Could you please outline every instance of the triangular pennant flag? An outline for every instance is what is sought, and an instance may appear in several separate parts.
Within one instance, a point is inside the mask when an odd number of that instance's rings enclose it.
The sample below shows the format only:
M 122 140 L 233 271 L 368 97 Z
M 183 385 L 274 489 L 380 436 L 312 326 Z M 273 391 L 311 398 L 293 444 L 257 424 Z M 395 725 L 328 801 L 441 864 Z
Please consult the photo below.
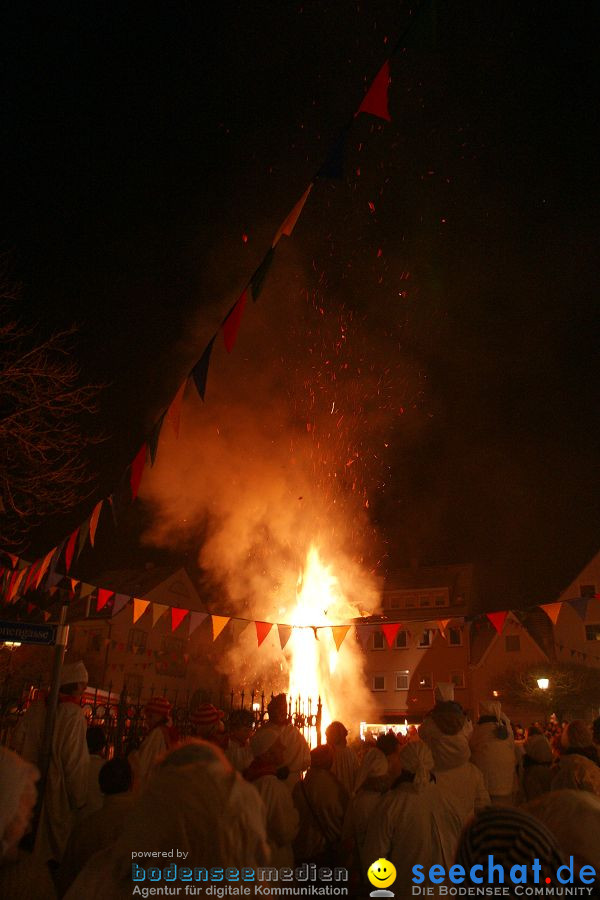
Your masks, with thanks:
M 90 517 L 89 533 L 91 546 L 94 547 L 95 537 L 99 519 L 100 514 L 104 500 L 100 500 L 96 505 Z
M 231 353 L 235 345 L 247 299 L 247 292 L 245 289 L 238 300 L 228 313 L 221 327 L 223 332 L 225 346 L 228 353 Z
M 231 620 L 231 635 L 235 643 L 239 639 L 243 632 L 247 629 L 250 624 L 250 620 L 233 618 Z
M 33 603 L 29 602 L 27 604 L 27 613 L 30 614 L 37 608 Z
M 27 592 L 32 585 L 36 578 L 38 572 L 41 567 L 43 561 L 36 561 L 30 566 L 28 570 L 22 570 L 28 573 L 24 583 L 23 589 L 23 593 L 27 593 Z
M 71 594 L 73 597 L 74 595 L 76 590 L 80 582 L 79 580 L 74 578 L 70 578 Z
M 213 641 L 215 641 L 230 620 L 230 617 L 212 615 Z
M 200 612 L 193 612 L 190 614 L 189 637 L 198 626 L 208 617 L 208 613 Z
M 79 529 L 79 527 L 73 531 L 68 540 L 65 553 L 65 560 L 67 574 L 69 572 L 72 561 L 74 555 Z
M 135 500 L 138 494 L 139 489 L 144 469 L 146 464 L 147 448 L 147 444 L 143 443 L 131 464 L 130 473 L 130 483 L 132 500 Z
M 273 249 L 277 244 L 283 235 L 290 237 L 300 216 L 304 206 L 313 187 L 313 183 L 311 182 L 300 199 L 296 204 L 276 233 L 272 243 Z
M 258 644 L 259 648 L 263 642 L 270 632 L 272 627 L 272 623 L 269 623 L 260 621 L 256 621 L 255 624 Z
M 45 621 L 48 622 L 51 617 L 51 613 L 48 611 L 43 611 L 43 616 Z
M 152 624 L 154 628 L 158 621 L 168 608 L 168 606 L 162 604 L 152 603 L 152 614 L 153 620 Z
M 317 173 L 317 177 L 335 179 L 341 179 L 343 175 L 345 153 L 347 133 L 347 129 L 345 127 L 331 148 L 325 161 Z
M 106 589 L 98 588 L 97 605 L 97 611 L 99 611 L 106 606 L 110 598 L 114 592 L 110 590 Z
M 173 632 L 178 628 L 190 610 L 187 609 L 172 607 L 171 610 L 171 627 Z
M 163 413 L 155 424 L 150 435 L 148 442 L 148 448 L 151 468 L 154 465 L 158 450 L 160 434 L 166 413 Z
M 261 263 L 252 276 L 250 282 L 250 292 L 253 302 L 257 301 L 262 290 L 265 278 L 269 270 L 274 257 L 275 249 L 271 247 Z
M 113 617 L 123 610 L 123 609 L 128 603 L 130 599 L 130 594 L 116 593 L 113 604 L 113 609 L 112 613 Z
M 507 617 L 508 613 L 507 611 L 501 611 L 497 612 L 487 613 L 486 615 L 488 619 L 494 627 L 498 634 L 501 634 Z
M 148 600 L 140 599 L 133 597 L 133 613 L 132 624 L 135 624 L 141 617 L 144 614 L 150 603 Z
M 11 562 L 12 567 L 14 570 L 16 566 L 19 561 L 19 557 L 17 555 L 6 552 L 6 556 L 8 556 Z
M 393 643 L 397 634 L 401 627 L 401 623 L 394 623 L 390 624 L 382 624 L 380 627 L 386 639 L 389 648 L 393 648 Z
M 46 588 L 49 589 L 55 587 L 63 580 L 63 576 L 59 573 L 51 571 L 48 576 L 46 584 Z M 96 589 L 93 586 L 92 589 Z
M 570 604 L 574 610 L 583 621 L 585 621 L 589 600 L 589 598 L 580 597 L 569 601 Z
M 89 526 L 90 522 L 89 519 L 84 521 L 80 527 L 77 545 L 76 555 L 76 559 L 78 559 L 84 548 L 88 538 L 89 534 Z
M 7 602 L 11 603 L 18 593 L 19 587 L 24 577 L 28 572 L 27 568 L 22 570 L 13 572 L 10 579 L 7 592 Z
M 553 625 L 556 625 L 559 616 L 562 608 L 562 602 L 555 602 L 547 604 L 540 605 L 540 607 L 548 616 L 552 622 Z
M 47 570 L 51 560 L 56 548 L 54 548 L 46 554 L 37 575 L 35 584 L 36 588 L 38 588 Z
M 331 629 L 332 635 L 338 652 L 351 626 L 349 625 L 343 625 L 341 626 L 332 626 Z
M 357 635 L 363 649 L 366 649 L 367 644 L 373 630 L 371 627 L 367 626 L 356 625 L 355 627 Z
M 95 586 L 91 584 L 86 583 L 82 583 L 80 591 L 80 599 L 83 599 L 87 597 L 95 590 Z
M 452 620 L 448 619 L 444 619 L 442 620 L 438 620 L 436 624 L 437 624 L 438 629 L 444 638 L 445 638 L 445 634 L 448 623 Z
M 282 651 L 289 640 L 292 633 L 292 627 L 287 625 L 278 624 L 278 628 L 279 638 Z
M 201 357 L 192 370 L 191 376 L 200 397 L 204 402 L 208 371 L 211 354 L 216 336 L 216 334 L 211 340 L 205 349 Z
M 176 438 L 179 438 L 180 429 L 181 411 L 185 391 L 187 383 L 187 378 L 180 386 L 166 413 L 167 420 L 168 420 L 174 431 Z
M 388 106 L 388 92 L 390 81 L 390 68 L 389 61 L 386 61 L 376 76 L 361 103 L 355 115 L 356 117 L 361 113 L 367 113 L 391 122 Z

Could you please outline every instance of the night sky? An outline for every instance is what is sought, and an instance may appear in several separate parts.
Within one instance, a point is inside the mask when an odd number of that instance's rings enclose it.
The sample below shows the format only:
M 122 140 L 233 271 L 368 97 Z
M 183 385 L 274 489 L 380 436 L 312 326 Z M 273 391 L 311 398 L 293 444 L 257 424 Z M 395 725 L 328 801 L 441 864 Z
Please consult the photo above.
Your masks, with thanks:
M 362 115 L 351 127 L 343 181 L 317 186 L 290 244 L 282 248 L 261 302 L 275 329 L 286 330 L 289 271 L 302 269 L 307 294 L 319 289 L 333 312 L 342 302 L 359 320 L 371 353 L 395 343 L 407 411 L 390 419 L 388 477 L 371 494 L 370 515 L 385 543 L 382 572 L 417 558 L 425 563 L 474 562 L 481 566 L 484 605 L 493 608 L 551 602 L 600 547 L 597 309 L 598 233 L 598 5 L 458 2 L 425 6 L 392 64 L 389 124 Z M 108 437 L 92 456 L 99 473 L 98 498 L 112 491 L 156 416 L 162 411 L 269 246 L 272 235 L 305 188 L 411 18 L 407 4 L 374 0 L 368 3 L 218 3 L 207 13 L 201 4 L 16 4 L 4 14 L 3 246 L 13 254 L 15 276 L 22 284 L 23 316 L 43 334 L 78 322 L 77 352 L 84 380 L 105 383 L 97 425 Z M 125 514 L 120 535 L 105 537 L 97 558 L 81 557 L 88 574 L 152 554 L 134 545 L 142 510 Z M 88 515 L 91 502 L 72 515 L 46 524 L 32 542 L 44 551 Z M 257 338 L 256 353 L 265 367 L 276 347 Z M 210 378 L 227 379 L 225 363 Z

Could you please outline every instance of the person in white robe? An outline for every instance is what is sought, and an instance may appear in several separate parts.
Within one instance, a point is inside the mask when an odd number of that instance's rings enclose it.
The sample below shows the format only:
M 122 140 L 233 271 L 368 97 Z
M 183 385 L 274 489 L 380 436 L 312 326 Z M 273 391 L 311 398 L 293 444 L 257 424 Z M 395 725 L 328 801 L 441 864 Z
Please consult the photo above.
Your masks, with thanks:
M 18 847 L 29 827 L 37 796 L 36 783 L 40 776 L 36 767 L 24 760 L 17 754 L 7 748 L 0 747 L 0 897 L 18 900 L 53 900 L 56 895 L 47 866 Z
M 89 754 L 88 787 L 85 805 L 78 813 L 77 818 L 78 822 L 102 807 L 103 799 L 98 780 L 99 773 L 106 761 L 102 754 L 106 746 L 106 736 L 103 729 L 99 726 L 92 726 L 87 728 L 86 741 Z
M 288 712 L 286 694 L 279 694 L 272 698 L 267 707 L 268 715 L 268 721 L 257 730 L 250 743 L 252 751 L 256 755 L 255 742 L 264 729 L 274 730 L 280 739 L 284 751 L 282 764 L 288 768 L 289 774 L 286 783 L 291 791 L 300 778 L 301 774 L 310 766 L 310 749 L 306 740 L 298 728 L 288 721 Z
M 435 688 L 436 705 L 426 716 L 418 731 L 419 738 L 429 745 L 435 761 L 436 772 L 452 768 L 463 763 L 465 758 L 470 758 L 469 741 L 474 727 L 462 710 L 459 704 L 454 701 L 454 684 L 440 683 Z
M 271 856 L 271 865 L 278 867 L 294 866 L 294 856 L 292 844 L 298 832 L 299 824 L 299 815 L 292 799 L 292 795 L 283 778 L 279 777 L 285 756 L 285 748 L 276 728 L 264 727 L 257 732 L 253 741 L 254 760 L 249 768 L 244 772 L 244 777 L 252 783 L 262 798 L 266 811 L 267 832 Z
M 493 805 L 513 805 L 518 788 L 517 775 L 517 763 L 514 738 L 509 719 L 502 712 L 500 703 L 496 701 L 481 701 L 479 705 L 480 709 L 480 717 L 470 738 L 471 760 L 483 773 L 485 785 L 489 793 Z
M 346 789 L 349 795 L 354 791 L 354 784 L 359 767 L 358 759 L 354 751 L 347 744 L 348 729 L 339 721 L 334 721 L 327 727 L 325 732 L 327 745 L 331 747 L 333 752 L 333 761 L 332 772 Z
M 60 862 L 78 812 L 85 804 L 88 790 L 89 754 L 86 742 L 87 722 L 80 703 L 88 681 L 88 674 L 82 661 L 62 666 L 59 699 L 56 714 L 50 759 L 42 806 L 35 838 L 34 853 L 43 862 L 53 861 Z M 40 768 L 46 716 L 46 699 L 41 699 L 30 706 L 15 729 L 13 736 L 13 748 L 27 761 Z
M 464 823 L 456 804 L 438 785 L 432 777 L 434 761 L 430 748 L 423 741 L 409 741 L 400 752 L 402 772 L 392 788 L 383 795 L 375 812 L 370 821 L 365 842 L 365 857 L 370 864 L 380 858 L 385 858 L 395 865 L 397 876 L 394 888 L 397 894 L 410 894 L 414 865 L 421 864 L 426 875 L 432 865 L 439 864 L 447 869 L 452 865 Z
M 304 779 L 296 784 L 293 791 L 293 800 L 300 817 L 298 834 L 294 843 L 294 855 L 297 863 L 314 861 L 320 855 L 337 848 L 341 839 L 349 799 L 349 795 L 345 787 L 333 772 L 335 755 L 331 746 L 327 744 L 311 750 L 311 765 Z M 343 860 L 339 859 L 338 864 L 343 865 Z
M 377 808 L 383 792 L 388 786 L 388 760 L 384 753 L 378 748 L 371 748 L 365 753 L 356 778 L 354 791 L 349 803 L 344 828 L 344 835 L 350 835 L 354 838 L 361 863 L 362 871 L 366 870 L 373 860 L 367 860 L 365 853 L 365 844 L 368 826 Z
M 185 865 L 194 868 L 254 868 L 269 865 L 270 859 L 265 826 L 265 807 L 256 789 L 235 772 L 218 747 L 199 740 L 191 740 L 174 749 L 157 765 L 134 805 L 121 833 L 113 844 L 91 857 L 65 896 L 66 900 L 130 900 L 132 893 L 132 861 L 144 868 L 157 863 L 156 859 L 136 859 L 132 854 L 144 851 L 171 852 L 175 848 L 185 855 Z
M 224 753 L 235 769 L 242 772 L 251 764 L 253 757 L 250 741 L 254 725 L 254 716 L 251 710 L 240 709 L 232 711 L 229 716 L 227 726 L 228 743 Z
M 179 738 L 177 731 L 172 725 L 171 719 L 172 705 L 165 697 L 154 697 L 144 706 L 144 715 L 147 733 L 139 748 L 130 754 L 129 759 L 134 775 L 134 784 L 136 789 L 141 789 L 150 775 L 157 761 L 171 749 L 177 745 Z

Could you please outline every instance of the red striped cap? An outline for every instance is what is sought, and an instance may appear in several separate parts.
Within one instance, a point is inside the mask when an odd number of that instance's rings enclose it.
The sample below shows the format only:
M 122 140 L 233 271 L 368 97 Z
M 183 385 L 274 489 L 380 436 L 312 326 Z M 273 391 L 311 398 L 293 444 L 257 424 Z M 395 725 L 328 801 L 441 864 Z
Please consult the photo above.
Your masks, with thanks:
M 206 703 L 199 706 L 191 715 L 192 722 L 197 726 L 208 726 L 216 723 L 223 719 L 225 714 L 222 710 L 218 709 L 210 703 Z
M 153 713 L 167 718 L 171 715 L 172 705 L 165 697 L 154 697 L 145 704 L 144 711 L 148 713 Z

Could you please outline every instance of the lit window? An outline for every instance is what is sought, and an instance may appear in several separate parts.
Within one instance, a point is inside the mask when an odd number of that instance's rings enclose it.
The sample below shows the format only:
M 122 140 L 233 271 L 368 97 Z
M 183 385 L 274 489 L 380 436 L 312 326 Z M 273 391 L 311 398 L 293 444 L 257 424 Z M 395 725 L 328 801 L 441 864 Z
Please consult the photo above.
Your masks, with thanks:
M 505 650 L 508 652 L 517 652 L 521 650 L 520 643 L 520 635 L 505 635 Z
M 385 675 L 374 675 L 372 681 L 372 691 L 385 691 Z
M 423 633 L 418 645 L 421 648 L 431 647 L 431 633 L 429 629 L 426 629 Z
M 462 632 L 460 628 L 456 627 L 450 627 L 448 630 L 448 642 L 450 646 L 462 646 Z
M 395 639 L 394 646 L 397 649 L 406 649 L 408 646 L 407 635 L 406 631 L 403 630 L 398 632 Z
M 384 633 L 377 631 L 373 633 L 373 650 L 381 650 L 385 649 L 384 638 Z
M 395 673 L 395 690 L 399 691 L 402 690 L 408 690 L 409 686 L 409 670 L 404 670 Z
M 591 641 L 600 641 L 600 623 L 595 624 L 588 624 L 585 626 L 586 636 L 586 640 Z
M 420 674 L 418 677 L 418 685 L 419 689 L 432 689 L 432 675 L 429 673 L 426 674 Z
M 464 671 L 455 671 L 451 673 L 451 683 L 457 688 L 464 688 L 465 685 L 464 680 Z

